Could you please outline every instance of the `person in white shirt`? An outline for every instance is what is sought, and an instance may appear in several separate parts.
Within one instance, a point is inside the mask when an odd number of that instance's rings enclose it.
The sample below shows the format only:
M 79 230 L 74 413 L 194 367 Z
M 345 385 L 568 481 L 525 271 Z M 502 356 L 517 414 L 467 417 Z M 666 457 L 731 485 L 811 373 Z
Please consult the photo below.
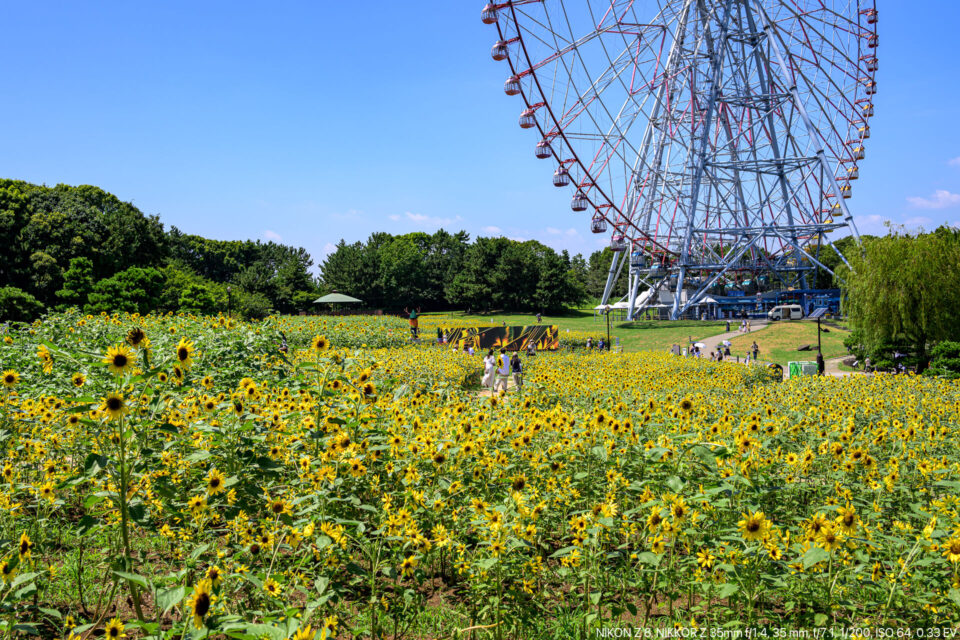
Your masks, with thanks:
M 483 387 L 492 388 L 494 382 L 495 364 L 496 360 L 492 350 L 490 350 L 483 360 L 484 366 L 484 374 L 481 383 Z
M 501 387 L 504 393 L 507 391 L 508 381 L 511 372 L 510 359 L 505 349 L 501 349 L 500 356 L 500 366 L 497 370 L 493 390 L 495 393 Z

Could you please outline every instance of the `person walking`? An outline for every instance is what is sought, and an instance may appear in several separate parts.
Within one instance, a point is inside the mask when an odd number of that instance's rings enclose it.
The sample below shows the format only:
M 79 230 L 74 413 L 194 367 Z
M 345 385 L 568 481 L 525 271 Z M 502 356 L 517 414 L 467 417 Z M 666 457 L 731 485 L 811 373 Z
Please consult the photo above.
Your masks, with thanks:
M 727 319 L 726 324 L 726 332 L 729 333 L 731 329 L 731 323 L 729 319 Z
M 409 325 L 412 339 L 417 340 L 419 332 L 418 319 L 420 311 L 419 307 L 409 311 L 405 306 L 404 312 L 409 314 Z
M 506 349 L 501 349 L 499 361 L 500 361 L 500 366 L 496 371 L 494 386 L 492 391 L 497 392 L 499 387 L 505 394 L 508 387 L 508 381 L 511 369 L 510 366 L 510 359 L 506 352 Z
M 510 361 L 511 368 L 514 384 L 519 391 L 523 385 L 522 378 L 523 371 L 521 360 L 519 356 L 519 352 L 515 352 Z
M 539 311 L 536 316 L 537 322 L 537 324 L 541 324 L 542 322 L 542 315 Z
M 586 348 L 589 350 L 593 348 L 593 344 L 592 337 L 588 337 L 586 341 Z
M 751 349 L 754 361 L 758 360 L 758 355 L 759 349 L 758 345 L 755 340 L 752 344 Z
M 488 388 L 492 388 L 494 381 L 495 362 L 496 360 L 492 348 L 483 359 L 484 367 L 484 374 L 481 381 L 482 386 Z

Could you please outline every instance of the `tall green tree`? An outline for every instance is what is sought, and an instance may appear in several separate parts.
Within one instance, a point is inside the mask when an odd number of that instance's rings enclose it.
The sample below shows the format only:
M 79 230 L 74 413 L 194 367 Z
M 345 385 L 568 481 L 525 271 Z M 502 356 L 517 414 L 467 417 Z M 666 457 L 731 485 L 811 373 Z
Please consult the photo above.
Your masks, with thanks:
M 854 251 L 849 257 L 852 269 L 842 268 L 838 274 L 842 277 L 847 312 L 867 348 L 885 343 L 908 345 L 915 353 L 920 370 L 926 366 L 929 348 L 941 341 L 960 338 L 960 231 L 943 226 L 932 233 L 913 235 L 895 230 L 891 235 L 865 240 L 862 254 Z
M 80 256 L 71 260 L 69 266 L 63 277 L 63 287 L 55 293 L 64 306 L 76 306 L 82 309 L 87 302 L 94 285 L 93 268 L 93 263 L 89 258 Z

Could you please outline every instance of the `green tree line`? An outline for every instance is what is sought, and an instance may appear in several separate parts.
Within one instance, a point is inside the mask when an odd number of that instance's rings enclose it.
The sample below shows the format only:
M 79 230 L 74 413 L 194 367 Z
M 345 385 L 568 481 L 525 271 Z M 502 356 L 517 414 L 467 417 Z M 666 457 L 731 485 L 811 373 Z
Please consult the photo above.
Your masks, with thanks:
M 503 238 L 479 238 L 472 242 L 466 232 L 411 233 L 397 236 L 376 232 L 365 242 L 339 243 L 321 266 L 321 276 L 312 276 L 313 259 L 305 249 L 272 242 L 215 240 L 164 227 L 157 215 L 145 215 L 138 208 L 93 185 L 45 187 L 18 180 L 0 179 L 0 242 L 6 251 L 0 263 L 0 321 L 34 319 L 47 310 L 77 307 L 88 313 L 123 311 L 145 313 L 155 311 L 210 313 L 231 309 L 246 317 L 261 317 L 271 312 L 288 313 L 311 309 L 313 299 L 333 288 L 360 298 L 366 307 L 396 311 L 412 306 L 428 309 L 464 308 L 557 311 L 601 295 L 612 255 L 607 248 L 586 258 L 554 250 L 536 241 L 521 242 Z
M 580 254 L 571 257 L 566 250 L 560 253 L 536 241 L 521 242 L 501 237 L 480 237 L 472 242 L 466 232 L 449 233 L 441 229 L 433 234 L 418 232 L 395 236 L 381 232 L 372 233 L 366 242 L 345 243 L 342 239 L 321 266 L 322 280 L 328 287 L 348 293 L 375 307 L 394 309 L 419 306 L 424 310 L 461 308 L 479 311 L 497 309 L 555 312 L 580 304 L 592 296 L 600 296 L 611 256 L 609 250 L 595 252 L 587 262 Z
M 88 185 L 47 187 L 16 180 L 0 179 L 0 242 L 4 248 L 4 259 L 0 261 L 0 320 L 32 320 L 45 310 L 75 306 L 89 313 L 121 311 L 137 312 L 172 311 L 210 313 L 227 309 L 229 305 L 244 316 L 259 317 L 272 311 L 291 312 L 307 306 L 323 289 L 310 272 L 312 261 L 305 249 L 270 242 L 213 240 L 183 233 L 175 227 L 165 230 L 158 216 L 150 216 L 97 187 Z

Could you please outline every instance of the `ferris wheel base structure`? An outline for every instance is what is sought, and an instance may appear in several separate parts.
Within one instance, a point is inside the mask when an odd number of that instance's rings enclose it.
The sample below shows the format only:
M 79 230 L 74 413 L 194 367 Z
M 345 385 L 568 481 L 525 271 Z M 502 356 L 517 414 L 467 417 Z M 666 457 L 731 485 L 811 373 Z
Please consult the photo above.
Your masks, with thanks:
M 498 29 L 491 57 L 510 66 L 503 92 L 523 99 L 519 127 L 539 134 L 534 147 L 535 158 L 553 161 L 553 186 L 574 188 L 570 206 L 575 214 L 589 213 L 592 233 L 609 233 L 613 258 L 601 303 L 626 302 L 629 319 L 655 305 L 674 320 L 692 313 L 712 291 L 716 296 L 746 280 L 784 289 L 808 289 L 810 272 L 830 269 L 819 259 L 822 248 L 832 245 L 830 236 L 838 231 L 860 239 L 848 204 L 869 137 L 878 66 L 876 0 L 510 0 L 485 5 L 481 21 Z M 629 274 L 627 291 L 614 291 L 625 270 Z

